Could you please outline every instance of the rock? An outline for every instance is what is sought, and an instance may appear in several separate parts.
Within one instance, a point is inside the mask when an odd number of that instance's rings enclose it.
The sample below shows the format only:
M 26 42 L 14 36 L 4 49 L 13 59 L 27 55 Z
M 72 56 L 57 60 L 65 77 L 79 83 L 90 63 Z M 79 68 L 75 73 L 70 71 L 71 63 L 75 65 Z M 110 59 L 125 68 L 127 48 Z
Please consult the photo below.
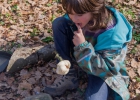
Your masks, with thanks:
M 43 93 L 39 93 L 41 94 L 31 96 L 29 97 L 24 98 L 23 100 L 54 100 L 52 98 L 49 94 Z
M 23 47 L 16 50 L 15 51 L 11 57 L 11 58 L 9 62 L 8 66 L 6 70 L 8 73 L 9 74 L 13 74 L 13 73 L 18 71 L 24 68 L 25 66 L 37 63 L 40 60 L 48 61 L 52 60 L 55 56 L 56 54 L 54 53 L 55 51 L 54 45 L 53 44 L 49 45 L 51 44 L 47 45 L 43 47 L 44 46 L 33 47 L 31 48 L 27 47 Z

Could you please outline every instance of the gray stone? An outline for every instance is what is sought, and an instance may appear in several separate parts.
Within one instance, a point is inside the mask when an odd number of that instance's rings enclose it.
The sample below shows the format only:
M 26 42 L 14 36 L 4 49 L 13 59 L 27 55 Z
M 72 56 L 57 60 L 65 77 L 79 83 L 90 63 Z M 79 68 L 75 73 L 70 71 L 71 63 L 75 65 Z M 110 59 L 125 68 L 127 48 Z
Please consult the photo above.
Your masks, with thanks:
M 51 45 L 47 45 L 43 47 L 44 46 L 32 47 L 33 48 L 29 47 L 31 48 L 27 47 L 23 47 L 16 50 L 15 51 L 12 55 L 7 68 L 6 71 L 10 74 L 14 73 L 18 71 L 19 71 L 25 67 L 25 66 L 34 64 L 38 62 L 40 60 L 49 61 L 54 58 L 56 54 L 55 53 L 55 49 L 53 44 Z

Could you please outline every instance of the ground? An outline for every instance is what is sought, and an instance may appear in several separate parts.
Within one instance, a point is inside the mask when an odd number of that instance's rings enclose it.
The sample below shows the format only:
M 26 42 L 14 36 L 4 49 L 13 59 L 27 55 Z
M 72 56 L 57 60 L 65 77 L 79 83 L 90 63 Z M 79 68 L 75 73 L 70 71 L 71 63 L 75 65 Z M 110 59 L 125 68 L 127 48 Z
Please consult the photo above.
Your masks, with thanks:
M 0 50 L 6 51 L 12 53 L 18 48 L 25 47 L 32 47 L 49 44 L 53 43 L 53 39 L 52 35 L 53 33 L 51 28 L 52 22 L 55 18 L 60 16 L 64 14 L 61 4 L 60 5 L 61 0 L 0 0 L 0 37 Z M 20 100 L 28 96 L 36 94 L 41 93 L 43 88 L 42 81 L 47 84 L 51 84 L 57 76 L 55 72 L 56 64 L 56 60 L 51 60 L 50 62 L 46 62 L 40 61 L 38 63 L 31 66 L 27 66 L 19 72 L 16 72 L 14 76 L 9 76 L 4 72 L 0 74 L 0 100 Z M 128 73 L 130 77 L 130 81 L 129 90 L 131 95 L 131 99 L 137 96 L 140 92 L 140 16 L 140 0 L 107 0 L 107 4 L 112 6 L 124 14 L 133 27 L 133 37 L 132 41 L 128 45 L 128 51 L 126 59 L 126 66 Z M 78 89 L 73 91 L 66 91 L 63 96 L 58 97 L 54 97 L 54 100 L 68 100 L 76 100 L 74 99 L 80 100 L 79 97 L 82 100 L 82 95 L 86 87 L 86 82 L 81 79 L 86 77 L 82 76 L 81 78 L 80 85 Z

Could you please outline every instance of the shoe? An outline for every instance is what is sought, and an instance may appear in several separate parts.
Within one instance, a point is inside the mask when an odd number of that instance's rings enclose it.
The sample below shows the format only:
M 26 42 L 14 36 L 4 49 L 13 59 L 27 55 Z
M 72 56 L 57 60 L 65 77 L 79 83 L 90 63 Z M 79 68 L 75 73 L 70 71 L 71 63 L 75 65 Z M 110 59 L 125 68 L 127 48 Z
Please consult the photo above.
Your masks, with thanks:
M 56 79 L 52 85 L 48 86 L 47 85 L 44 89 L 44 92 L 49 94 L 53 96 L 59 96 L 63 94 L 66 90 L 72 90 L 78 88 L 79 83 L 78 82 L 77 74 L 75 69 L 70 69 L 69 73 L 66 75 L 61 76 L 57 78 Z

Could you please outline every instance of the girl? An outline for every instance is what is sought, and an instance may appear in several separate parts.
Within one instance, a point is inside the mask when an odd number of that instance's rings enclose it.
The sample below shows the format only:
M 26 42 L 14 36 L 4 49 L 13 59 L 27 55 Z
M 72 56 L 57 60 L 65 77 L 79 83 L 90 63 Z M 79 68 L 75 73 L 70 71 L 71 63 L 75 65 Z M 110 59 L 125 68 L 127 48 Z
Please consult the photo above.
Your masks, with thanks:
M 55 46 L 57 51 L 63 59 L 69 60 L 72 62 L 73 58 L 77 62 L 80 68 L 88 74 L 88 83 L 87 88 L 85 92 L 85 100 L 107 100 L 111 93 L 112 93 L 114 100 L 129 100 L 129 92 L 127 88 L 129 81 L 129 77 L 126 71 L 124 60 L 126 55 L 127 49 L 127 43 L 131 40 L 132 36 L 132 27 L 123 15 L 112 7 L 105 6 L 105 0 L 62 0 L 62 6 L 66 12 L 65 16 L 59 17 L 54 20 L 52 26 L 54 37 Z M 76 70 L 72 66 L 70 72 L 66 76 L 62 76 L 55 81 L 54 84 L 45 88 L 45 92 L 55 96 L 56 95 L 61 95 L 65 90 L 69 89 L 73 89 L 78 87 L 78 81 L 76 75 L 75 76 Z M 73 23 L 78 27 L 76 28 L 72 27 Z

